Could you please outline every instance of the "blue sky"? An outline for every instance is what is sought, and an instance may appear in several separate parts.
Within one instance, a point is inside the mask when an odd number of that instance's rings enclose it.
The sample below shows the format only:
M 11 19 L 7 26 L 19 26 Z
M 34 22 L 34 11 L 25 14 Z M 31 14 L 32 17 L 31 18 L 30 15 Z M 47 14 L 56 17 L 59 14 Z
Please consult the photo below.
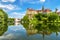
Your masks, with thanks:
M 36 10 L 42 9 L 41 8 L 43 4 L 45 8 L 48 8 L 54 11 L 56 7 L 57 8 L 59 9 L 58 11 L 60 11 L 60 5 L 60 0 L 0 0 L 0 8 L 1 8 L 5 11 L 6 11 L 9 16 L 9 17 L 14 18 L 21 18 L 25 15 L 27 8 L 32 8 Z

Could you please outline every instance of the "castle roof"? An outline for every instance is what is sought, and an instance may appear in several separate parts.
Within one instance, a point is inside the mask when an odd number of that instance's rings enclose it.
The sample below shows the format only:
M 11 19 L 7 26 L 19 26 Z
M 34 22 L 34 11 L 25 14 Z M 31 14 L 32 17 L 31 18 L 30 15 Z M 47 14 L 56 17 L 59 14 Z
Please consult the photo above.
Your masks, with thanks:
M 45 9 L 44 12 L 51 12 L 51 10 L 49 9 Z
M 51 10 L 50 9 L 40 10 L 35 10 L 31 8 L 28 8 L 29 12 L 30 11 L 42 12 L 42 11 L 45 12 L 51 12 Z

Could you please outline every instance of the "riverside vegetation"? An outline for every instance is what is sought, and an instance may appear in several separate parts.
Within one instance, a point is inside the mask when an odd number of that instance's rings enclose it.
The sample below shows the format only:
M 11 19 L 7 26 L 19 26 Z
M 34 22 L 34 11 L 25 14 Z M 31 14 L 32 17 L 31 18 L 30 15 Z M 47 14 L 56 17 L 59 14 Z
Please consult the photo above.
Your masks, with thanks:
M 23 23 L 23 26 L 27 29 L 25 30 L 29 30 L 27 32 L 31 34 L 36 33 L 40 33 L 44 34 L 42 33 L 47 34 L 51 34 L 52 32 L 56 32 L 56 33 L 60 31 L 60 17 L 56 12 L 52 12 L 50 13 L 40 13 L 36 14 L 31 18 L 33 19 L 29 19 L 28 16 L 29 15 L 25 15 L 21 21 L 23 21 L 22 25 Z M 32 30 L 32 31 L 31 32 L 31 30 Z

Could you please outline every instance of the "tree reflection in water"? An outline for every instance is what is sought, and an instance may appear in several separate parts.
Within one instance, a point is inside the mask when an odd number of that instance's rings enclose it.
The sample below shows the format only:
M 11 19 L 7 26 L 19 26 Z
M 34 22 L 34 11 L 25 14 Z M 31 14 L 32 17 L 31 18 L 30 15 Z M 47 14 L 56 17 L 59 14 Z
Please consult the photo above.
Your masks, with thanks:
M 7 31 L 8 27 L 8 25 L 6 24 L 2 24 L 1 22 L 0 27 L 0 36 L 1 36 Z
M 53 33 L 56 33 L 56 37 L 58 34 L 59 31 L 60 33 L 60 23 L 47 23 L 34 25 L 32 24 L 25 23 L 22 25 L 26 28 L 28 35 L 37 34 L 42 34 L 44 39 L 44 35 L 49 35 Z

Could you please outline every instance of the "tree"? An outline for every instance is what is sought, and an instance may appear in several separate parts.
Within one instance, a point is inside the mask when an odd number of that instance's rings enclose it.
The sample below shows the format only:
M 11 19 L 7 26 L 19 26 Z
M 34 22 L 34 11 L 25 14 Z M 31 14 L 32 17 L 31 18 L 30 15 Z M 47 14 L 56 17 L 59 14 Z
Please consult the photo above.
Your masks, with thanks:
M 58 10 L 58 9 L 56 7 L 55 12 L 56 14 Z
M 36 17 L 34 16 L 30 21 L 30 23 L 36 26 L 39 22 L 38 21 Z
M 48 21 L 53 21 L 53 23 L 56 19 L 57 21 L 58 15 L 55 13 L 50 13 L 48 17 Z
M 8 24 L 10 25 L 14 25 L 15 21 L 14 20 L 16 19 L 12 18 L 8 18 Z
M 4 24 L 0 23 L 0 36 L 1 36 L 8 30 L 8 26 L 7 23 L 4 22 Z
M 28 23 L 29 21 L 28 15 L 25 15 L 22 20 L 24 23 Z
M 7 13 L 1 9 L 0 10 L 0 23 L 4 23 L 2 24 L 7 23 L 8 17 Z
M 47 19 L 48 15 L 46 14 L 42 14 L 42 20 L 45 24 L 47 21 Z
M 39 13 L 35 15 L 36 19 L 39 21 L 43 20 L 42 19 L 42 13 Z

